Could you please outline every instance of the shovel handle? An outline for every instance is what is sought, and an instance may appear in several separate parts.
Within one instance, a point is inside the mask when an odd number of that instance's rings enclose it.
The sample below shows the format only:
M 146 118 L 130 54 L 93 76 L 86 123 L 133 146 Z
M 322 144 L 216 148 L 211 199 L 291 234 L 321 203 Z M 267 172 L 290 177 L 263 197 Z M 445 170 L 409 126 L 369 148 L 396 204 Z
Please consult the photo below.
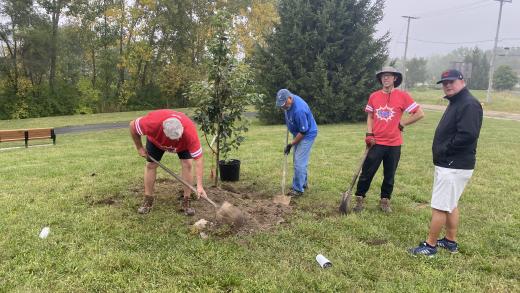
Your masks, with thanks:
M 184 185 L 192 190 L 196 194 L 198 194 L 198 191 L 190 184 L 188 182 L 161 163 L 152 157 L 148 156 L 149 159 L 160 166 L 162 169 L 171 175 L 180 182 Z M 215 207 L 218 208 L 218 205 L 206 196 L 200 196 L 206 200 Z

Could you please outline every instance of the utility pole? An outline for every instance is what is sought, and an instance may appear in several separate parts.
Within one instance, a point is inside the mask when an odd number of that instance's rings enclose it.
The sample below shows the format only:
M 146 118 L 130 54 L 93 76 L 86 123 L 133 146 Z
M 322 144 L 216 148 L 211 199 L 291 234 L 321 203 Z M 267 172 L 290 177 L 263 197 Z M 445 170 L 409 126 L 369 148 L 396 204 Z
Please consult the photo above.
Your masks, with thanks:
M 403 89 L 406 90 L 407 80 L 407 72 L 406 62 L 408 45 L 408 41 L 410 24 L 411 19 L 418 19 L 418 17 L 408 16 L 402 16 L 403 18 L 407 18 L 407 32 L 406 36 L 405 49 L 403 59 L 403 71 L 402 73 L 404 77 L 403 78 Z
M 501 20 L 503 4 L 505 2 L 511 3 L 513 1 L 511 0 L 494 0 L 500 2 L 500 5 L 498 21 L 495 38 L 494 42 L 494 46 L 491 58 L 490 65 L 489 79 L 487 93 L 487 103 L 491 103 L 492 102 L 491 98 L 491 94 L 493 83 L 493 79 L 495 62 L 497 47 L 499 32 Z

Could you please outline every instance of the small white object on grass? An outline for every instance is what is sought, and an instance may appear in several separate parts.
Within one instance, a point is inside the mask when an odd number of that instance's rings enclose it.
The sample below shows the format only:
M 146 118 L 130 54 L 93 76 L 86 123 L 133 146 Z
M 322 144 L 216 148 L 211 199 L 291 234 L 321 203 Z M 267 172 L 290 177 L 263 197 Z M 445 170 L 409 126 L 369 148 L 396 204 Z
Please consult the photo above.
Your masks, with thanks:
M 201 230 L 205 229 L 208 223 L 209 223 L 208 221 L 204 219 L 201 219 L 197 221 L 193 226 L 199 229 L 200 230 Z
M 322 268 L 327 268 L 332 267 L 332 263 L 325 257 L 321 254 L 319 254 L 316 256 L 316 260 Z
M 47 227 L 44 227 L 41 231 L 39 235 L 40 238 L 43 239 L 47 238 L 50 232 L 50 227 L 46 226 Z

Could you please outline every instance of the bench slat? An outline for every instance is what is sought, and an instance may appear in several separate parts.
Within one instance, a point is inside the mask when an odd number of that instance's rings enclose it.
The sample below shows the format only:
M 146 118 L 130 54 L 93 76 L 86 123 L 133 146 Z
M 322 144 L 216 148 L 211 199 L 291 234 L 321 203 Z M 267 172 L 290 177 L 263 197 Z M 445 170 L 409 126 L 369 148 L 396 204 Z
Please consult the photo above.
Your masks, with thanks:
M 4 130 L 0 130 L 0 142 L 17 141 L 25 141 L 26 148 L 28 145 L 28 140 L 39 139 L 52 139 L 54 145 L 56 137 L 54 133 L 54 128 L 34 128 L 32 129 L 26 129 Z

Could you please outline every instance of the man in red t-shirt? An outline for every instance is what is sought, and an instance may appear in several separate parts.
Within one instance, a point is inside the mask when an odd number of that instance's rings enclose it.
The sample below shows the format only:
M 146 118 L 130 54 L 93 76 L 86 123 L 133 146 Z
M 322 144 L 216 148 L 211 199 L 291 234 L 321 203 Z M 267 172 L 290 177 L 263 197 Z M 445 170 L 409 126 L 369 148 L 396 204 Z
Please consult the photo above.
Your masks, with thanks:
M 192 163 L 195 162 L 195 170 L 197 181 L 197 197 L 206 196 L 203 186 L 203 168 L 202 149 L 196 129 L 195 124 L 183 113 L 166 109 L 151 112 L 130 122 L 130 132 L 139 155 L 147 159 L 144 175 L 144 182 L 145 192 L 142 206 L 138 210 L 139 213 L 144 214 L 148 213 L 153 205 L 154 199 L 154 186 L 156 178 L 156 170 L 159 165 L 151 161 L 148 157 L 153 157 L 155 160 L 160 161 L 165 151 L 177 153 L 181 162 L 182 172 L 182 178 L 192 185 Z M 184 186 L 184 194 L 183 209 L 186 215 L 194 215 L 194 209 L 189 207 L 189 200 L 191 191 L 188 187 Z M 144 134 L 147 138 L 146 145 L 146 150 L 143 146 L 141 138 Z
M 390 204 L 390 200 L 394 184 L 394 178 L 400 157 L 402 140 L 402 132 L 405 126 L 412 124 L 424 117 L 424 113 L 420 107 L 411 97 L 407 92 L 394 88 L 401 84 L 402 80 L 402 74 L 392 67 L 384 67 L 381 71 L 376 74 L 376 78 L 382 85 L 382 89 L 371 94 L 365 109 L 367 113 L 367 131 L 365 139 L 366 144 L 370 149 L 366 159 L 362 168 L 362 172 L 357 185 L 356 196 L 356 205 L 353 210 L 358 213 L 364 209 L 364 200 L 372 180 L 382 161 L 385 174 L 381 188 L 381 195 L 380 206 L 383 212 L 391 212 Z M 401 119 L 404 112 L 410 113 L 406 119 Z

